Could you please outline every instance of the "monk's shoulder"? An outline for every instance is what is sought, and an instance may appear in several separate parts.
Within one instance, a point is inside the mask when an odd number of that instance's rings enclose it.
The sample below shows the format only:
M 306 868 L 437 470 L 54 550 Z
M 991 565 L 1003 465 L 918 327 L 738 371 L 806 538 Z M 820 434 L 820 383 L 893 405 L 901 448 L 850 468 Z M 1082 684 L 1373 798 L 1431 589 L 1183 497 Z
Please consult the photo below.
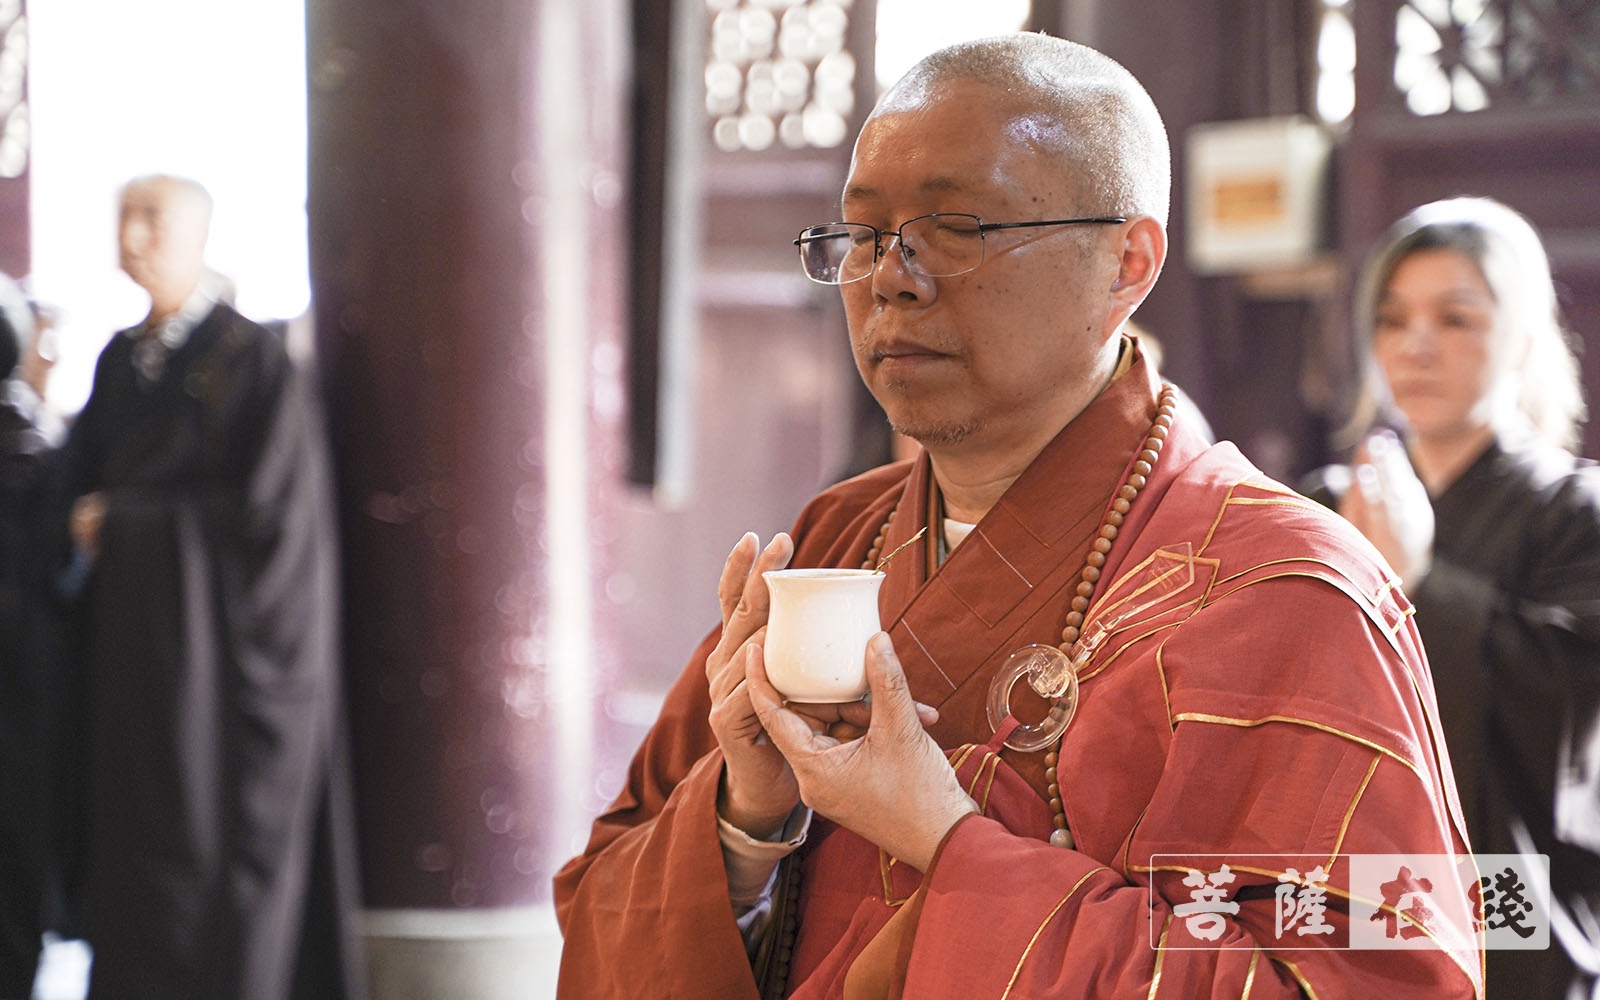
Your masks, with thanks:
M 1272 567 L 1297 566 L 1301 573 L 1342 577 L 1365 592 L 1385 587 L 1393 576 L 1377 551 L 1358 530 L 1337 513 L 1260 471 L 1230 445 L 1217 445 L 1186 468 L 1167 494 L 1177 501 L 1171 515 L 1188 521 L 1206 555 L 1222 562 L 1229 576 Z

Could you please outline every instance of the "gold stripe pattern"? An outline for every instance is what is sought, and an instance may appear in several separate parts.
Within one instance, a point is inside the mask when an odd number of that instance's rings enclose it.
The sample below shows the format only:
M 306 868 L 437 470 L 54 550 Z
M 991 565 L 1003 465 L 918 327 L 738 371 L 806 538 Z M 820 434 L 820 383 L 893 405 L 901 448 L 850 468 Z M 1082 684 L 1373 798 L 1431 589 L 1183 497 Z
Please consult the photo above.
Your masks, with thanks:
M 1237 718 L 1197 712 L 1186 712 L 1173 715 L 1174 722 L 1198 722 L 1249 728 L 1276 722 L 1305 726 L 1338 736 L 1392 758 L 1408 768 L 1427 786 L 1428 781 L 1418 764 L 1411 761 L 1398 752 L 1362 737 L 1326 724 L 1307 719 L 1281 715 L 1271 715 L 1253 719 Z
M 1165 944 L 1175 915 L 1169 911 L 1166 917 L 1156 945 L 1156 960 L 1154 965 L 1150 990 L 1147 995 L 1147 1000 L 1155 1000 L 1159 990 L 1166 951 Z
M 1374 755 L 1373 760 L 1354 795 L 1341 822 L 1338 834 L 1334 844 L 1332 854 L 1327 860 L 1324 870 L 1331 871 L 1333 859 L 1338 855 L 1342 847 L 1342 843 L 1354 814 L 1382 759 L 1382 755 Z
M 988 799 L 992 789 L 1000 759 L 998 755 L 990 755 L 980 764 L 967 791 L 968 795 L 974 799 L 979 806 L 980 812 L 987 815 L 987 807 Z M 982 783 L 982 791 L 980 796 L 977 788 Z
M 1240 1000 L 1248 1000 L 1253 988 L 1254 979 L 1262 954 L 1259 945 L 1254 948 Z
M 1275 955 L 1268 955 L 1272 960 L 1285 968 L 1296 981 L 1307 1000 L 1319 1000 L 1318 994 L 1293 962 Z
M 1104 866 L 1098 866 L 1083 875 L 1051 910 L 1037 928 L 1019 959 L 1005 990 L 999 1000 L 1008 1000 L 1020 975 L 1021 970 L 1031 952 L 1047 926 L 1078 890 L 1089 878 L 1101 871 L 1110 871 Z

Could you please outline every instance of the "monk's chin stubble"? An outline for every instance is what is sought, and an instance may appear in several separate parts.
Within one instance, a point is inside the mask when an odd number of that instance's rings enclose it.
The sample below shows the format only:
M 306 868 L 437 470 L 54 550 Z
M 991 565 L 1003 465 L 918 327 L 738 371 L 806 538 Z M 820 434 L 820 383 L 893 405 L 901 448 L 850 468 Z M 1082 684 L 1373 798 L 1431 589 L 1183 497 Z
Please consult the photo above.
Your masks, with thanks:
M 976 422 L 962 423 L 911 422 L 891 422 L 891 427 L 898 433 L 914 440 L 925 447 L 949 446 L 962 442 L 979 428 Z
M 929 406 L 926 392 L 915 398 L 904 381 L 892 380 L 884 386 L 882 394 L 875 388 L 874 392 L 885 410 L 890 413 L 890 426 L 894 431 L 927 447 L 949 446 L 960 443 L 981 428 L 981 420 L 941 419 L 938 415 L 916 412 L 928 409 L 938 410 L 937 405 Z

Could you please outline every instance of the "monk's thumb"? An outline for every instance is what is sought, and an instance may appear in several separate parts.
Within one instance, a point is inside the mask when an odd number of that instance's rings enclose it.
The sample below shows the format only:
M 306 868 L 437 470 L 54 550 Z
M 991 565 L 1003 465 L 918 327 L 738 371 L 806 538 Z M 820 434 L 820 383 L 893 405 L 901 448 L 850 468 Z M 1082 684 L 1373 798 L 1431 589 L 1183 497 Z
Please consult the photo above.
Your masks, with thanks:
M 868 643 L 866 657 L 866 670 L 872 705 L 872 726 L 884 721 L 907 717 L 915 723 L 917 716 L 916 706 L 900 662 L 888 634 L 880 631 Z

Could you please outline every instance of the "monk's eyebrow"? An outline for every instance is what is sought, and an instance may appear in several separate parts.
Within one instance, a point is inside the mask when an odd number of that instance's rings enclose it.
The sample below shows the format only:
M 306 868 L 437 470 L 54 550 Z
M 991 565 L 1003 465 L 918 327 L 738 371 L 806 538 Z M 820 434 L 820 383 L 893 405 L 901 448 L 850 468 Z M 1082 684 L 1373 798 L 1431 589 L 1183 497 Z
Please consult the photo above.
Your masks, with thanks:
M 925 180 L 917 187 L 920 194 L 934 194 L 970 191 L 970 185 L 959 178 L 947 175 L 936 175 Z M 850 185 L 845 189 L 841 201 L 841 208 L 853 202 L 880 200 L 881 196 L 877 189 L 864 185 Z

